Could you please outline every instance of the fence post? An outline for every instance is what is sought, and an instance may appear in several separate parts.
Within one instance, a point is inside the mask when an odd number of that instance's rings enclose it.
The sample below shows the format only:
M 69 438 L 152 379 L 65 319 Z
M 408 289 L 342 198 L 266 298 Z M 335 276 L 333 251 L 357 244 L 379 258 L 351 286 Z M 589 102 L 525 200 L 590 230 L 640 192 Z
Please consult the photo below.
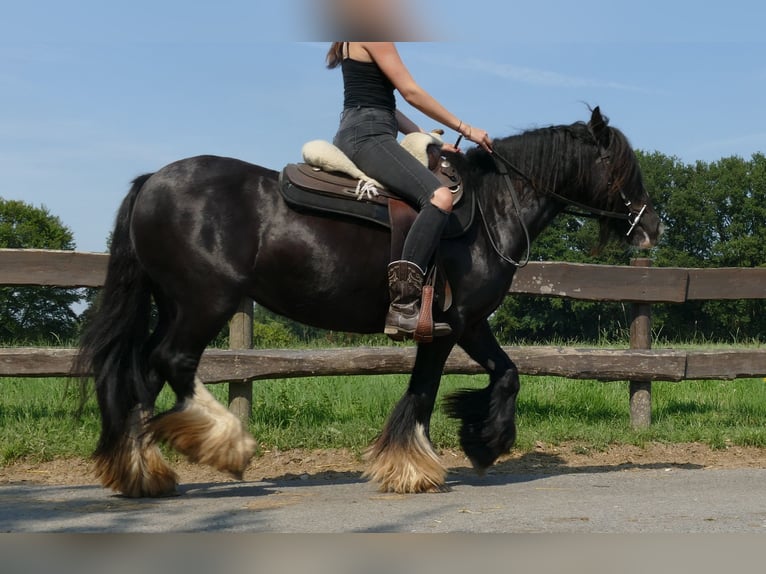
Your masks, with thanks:
M 634 429 L 647 428 L 651 423 L 651 381 L 640 381 L 630 380 L 629 384 L 630 390 L 630 410 L 631 424 Z M 632 319 L 630 333 L 630 349 L 651 349 L 651 305 L 647 303 L 632 303 Z M 631 260 L 631 265 L 639 267 L 651 267 L 651 259 L 645 258 L 636 258 Z
M 251 349 L 253 342 L 253 301 L 249 298 L 243 298 L 238 309 L 230 321 L 229 348 L 235 350 Z M 252 382 L 229 382 L 229 409 L 246 424 L 249 420 L 252 407 Z

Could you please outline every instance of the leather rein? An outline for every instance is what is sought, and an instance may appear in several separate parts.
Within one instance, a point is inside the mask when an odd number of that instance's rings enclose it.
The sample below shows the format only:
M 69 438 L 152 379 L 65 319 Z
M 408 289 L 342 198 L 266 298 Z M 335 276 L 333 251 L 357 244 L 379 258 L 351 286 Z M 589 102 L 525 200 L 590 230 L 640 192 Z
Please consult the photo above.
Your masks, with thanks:
M 497 246 L 490 232 L 480 202 L 477 202 L 490 243 L 497 254 L 505 261 L 519 268 L 524 267 L 529 261 L 531 243 L 528 230 L 522 216 L 521 207 L 517 192 L 510 175 L 509 169 L 515 173 L 536 192 L 538 191 L 530 177 L 501 154 L 493 149 L 492 155 L 499 174 L 504 178 L 506 185 L 510 192 L 513 203 L 526 238 L 526 253 L 523 259 L 517 262 L 502 253 Z M 625 236 L 630 236 L 640 221 L 647 207 L 646 203 L 639 210 L 634 210 L 632 202 L 626 197 L 621 188 L 619 192 L 627 209 L 627 213 L 616 212 L 593 207 L 571 199 L 552 191 L 546 191 L 544 194 L 554 198 L 562 203 L 578 210 L 566 209 L 565 212 L 577 216 L 594 218 L 605 217 L 627 220 L 631 226 Z M 600 146 L 600 156 L 599 160 L 607 164 L 611 163 L 611 158 L 607 150 Z M 611 188 L 611 179 L 609 184 Z

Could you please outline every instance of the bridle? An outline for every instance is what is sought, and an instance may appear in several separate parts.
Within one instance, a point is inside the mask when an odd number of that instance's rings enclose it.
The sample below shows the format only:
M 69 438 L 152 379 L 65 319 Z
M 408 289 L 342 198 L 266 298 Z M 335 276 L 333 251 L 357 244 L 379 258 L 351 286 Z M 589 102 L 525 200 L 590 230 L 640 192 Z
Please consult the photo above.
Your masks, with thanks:
M 530 243 L 529 234 L 522 216 L 520 202 L 509 171 L 511 170 L 536 192 L 539 192 L 533 181 L 529 176 L 496 150 L 492 150 L 491 155 L 499 173 L 503 178 L 510 194 L 526 237 L 526 255 L 521 261 L 517 262 L 501 253 L 490 234 L 483 211 L 479 201 L 479 209 L 492 247 L 503 260 L 517 267 L 523 267 L 528 263 L 530 254 Z M 570 207 L 564 212 L 582 217 L 596 218 L 603 217 L 625 220 L 631 225 L 625 237 L 629 237 L 638 225 L 647 208 L 648 204 L 644 204 L 639 208 L 635 208 L 632 201 L 626 196 L 622 187 L 619 192 L 628 213 L 605 210 L 587 205 L 563 196 L 551 190 L 546 190 L 542 193 Z M 599 161 L 608 166 L 611 162 L 610 152 L 599 143 Z M 613 180 L 611 174 L 607 186 L 611 189 L 613 185 Z
M 634 208 L 631 201 L 620 188 L 619 193 L 627 209 L 626 213 L 611 211 L 593 207 L 563 196 L 553 191 L 547 190 L 542 193 L 580 211 L 565 210 L 569 213 L 585 217 L 606 217 L 625 220 L 631 225 L 625 236 L 630 236 L 640 221 L 647 207 L 646 203 L 639 209 Z M 538 191 L 531 178 L 498 152 L 493 150 L 492 154 L 499 172 L 504 178 L 507 185 L 515 195 L 515 189 L 510 178 L 508 168 L 522 178 L 533 190 Z M 600 161 L 607 165 L 611 163 L 611 157 L 606 149 L 600 147 Z M 611 177 L 607 184 L 610 188 L 614 185 Z

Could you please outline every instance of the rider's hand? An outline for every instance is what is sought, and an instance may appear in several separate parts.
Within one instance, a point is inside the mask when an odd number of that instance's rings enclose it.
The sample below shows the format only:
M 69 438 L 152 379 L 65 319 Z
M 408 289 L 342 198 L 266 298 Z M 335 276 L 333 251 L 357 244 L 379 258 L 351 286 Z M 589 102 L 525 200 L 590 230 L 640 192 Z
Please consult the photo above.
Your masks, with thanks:
M 492 141 L 488 134 L 485 130 L 471 126 L 466 126 L 462 132 L 463 136 L 475 143 L 479 145 L 488 152 L 492 153 Z

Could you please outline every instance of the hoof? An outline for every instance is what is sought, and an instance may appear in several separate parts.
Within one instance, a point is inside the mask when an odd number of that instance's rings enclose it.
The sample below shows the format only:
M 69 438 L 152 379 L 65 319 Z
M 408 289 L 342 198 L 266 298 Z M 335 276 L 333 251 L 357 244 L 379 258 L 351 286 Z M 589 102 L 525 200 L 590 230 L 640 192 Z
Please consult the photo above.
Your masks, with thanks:
M 148 428 L 157 440 L 165 441 L 188 458 L 192 462 L 209 465 L 221 471 L 228 473 L 240 480 L 256 449 L 256 442 L 239 419 L 215 399 L 199 382 L 195 387 L 195 394 L 176 408 L 153 419 L 148 424 Z
M 445 483 L 446 471 L 439 458 L 433 450 L 422 426 L 418 425 L 412 439 L 405 445 L 388 444 L 381 437 L 368 449 L 365 456 L 369 465 L 363 476 L 378 484 L 380 492 L 389 492 L 402 494 L 411 493 L 428 493 L 445 492 L 449 490 Z
M 516 431 L 513 416 L 503 422 L 491 419 L 489 407 L 491 395 L 488 389 L 475 390 L 459 391 L 448 397 L 445 401 L 445 408 L 448 416 L 459 420 L 461 424 L 459 432 L 461 447 L 477 473 L 483 475 L 489 467 L 493 465 L 500 456 L 509 453 L 515 439 Z
M 256 447 L 256 441 L 244 429 L 240 421 L 231 414 L 231 420 L 222 421 L 210 419 L 206 413 L 202 414 L 192 407 L 183 410 L 164 414 L 148 423 L 149 429 L 159 441 L 165 441 L 173 448 L 187 457 L 190 462 L 209 465 L 221 471 L 228 473 L 240 480 L 252 457 Z
M 131 498 L 172 496 L 177 494 L 177 487 L 178 481 L 176 473 L 166 463 L 156 445 L 151 445 L 142 449 L 130 448 L 123 447 L 110 456 L 103 454 L 97 454 L 94 458 L 95 475 L 103 486 Z

